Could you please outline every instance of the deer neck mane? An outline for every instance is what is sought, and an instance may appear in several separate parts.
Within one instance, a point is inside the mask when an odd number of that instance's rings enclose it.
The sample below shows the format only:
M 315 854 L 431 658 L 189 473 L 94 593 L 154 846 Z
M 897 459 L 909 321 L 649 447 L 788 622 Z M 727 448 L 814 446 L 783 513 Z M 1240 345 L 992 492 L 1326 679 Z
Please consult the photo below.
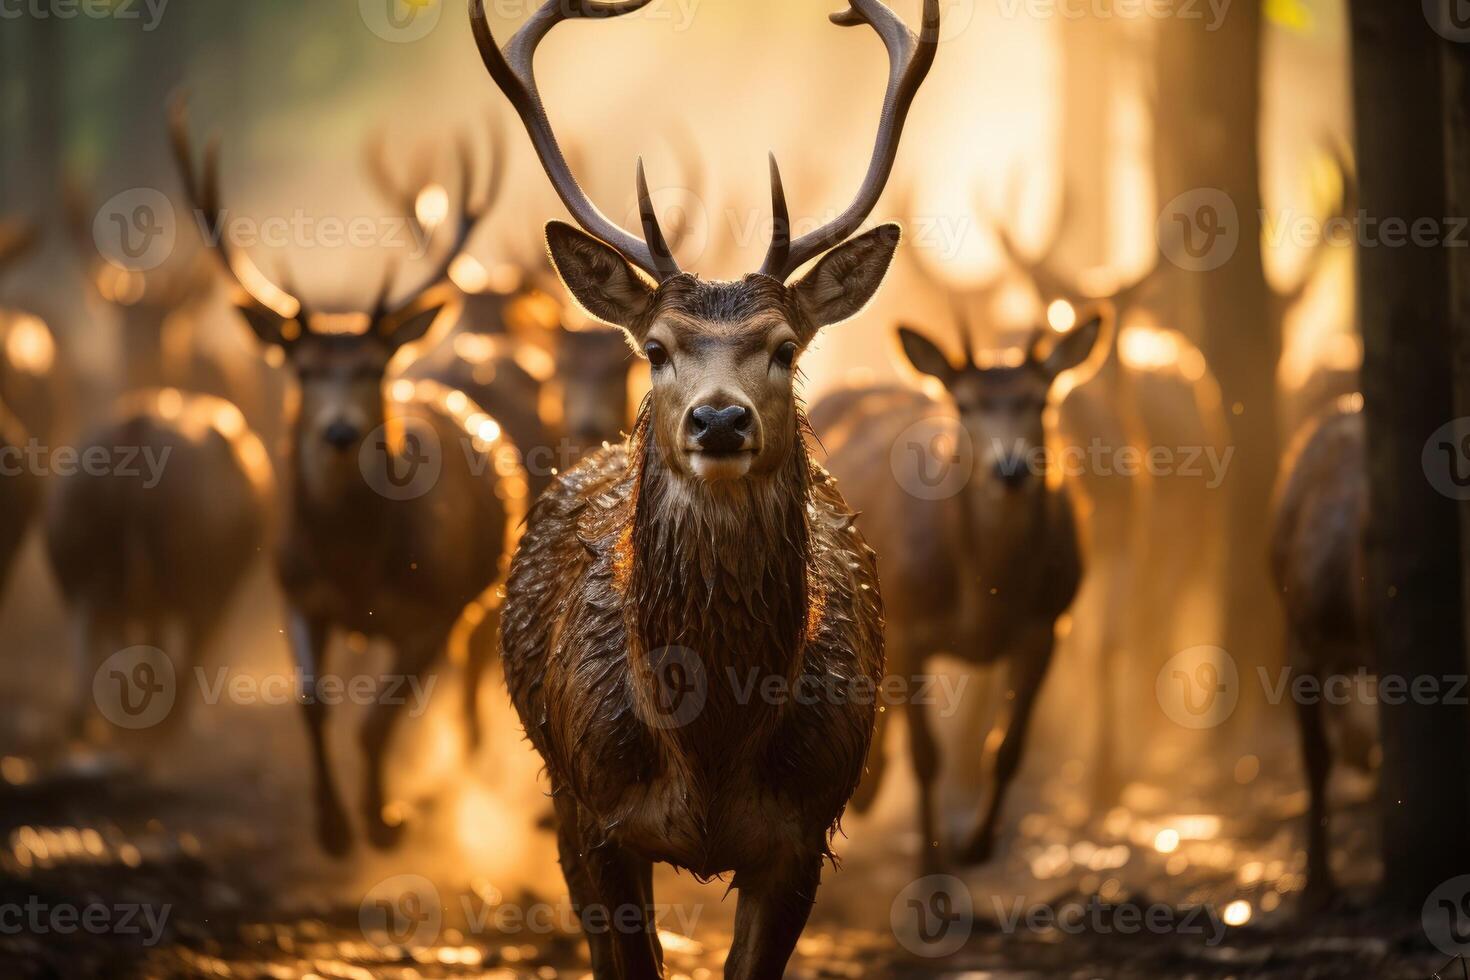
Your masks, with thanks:
M 669 470 L 653 440 L 649 406 L 644 407 L 630 441 L 630 458 L 635 469 L 634 515 L 628 542 L 631 552 L 627 594 L 636 647 L 644 652 L 677 645 L 695 653 L 710 675 L 711 688 L 724 688 L 725 675 L 731 670 L 743 680 L 747 672 L 771 673 L 794 680 L 799 673 L 808 621 L 809 530 L 806 519 L 811 495 L 808 459 L 804 442 L 798 435 L 789 461 L 777 472 L 719 484 L 706 484 Z

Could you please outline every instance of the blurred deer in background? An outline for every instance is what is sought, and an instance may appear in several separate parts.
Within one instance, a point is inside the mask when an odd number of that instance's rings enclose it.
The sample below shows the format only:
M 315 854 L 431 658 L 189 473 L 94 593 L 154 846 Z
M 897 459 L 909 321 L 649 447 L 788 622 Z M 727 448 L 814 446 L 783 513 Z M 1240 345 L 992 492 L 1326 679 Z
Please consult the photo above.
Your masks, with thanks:
M 124 394 L 86 434 L 77 455 L 84 464 L 56 474 L 46 509 L 46 546 L 71 621 L 78 687 L 69 734 L 85 741 L 91 712 L 93 673 L 108 655 L 131 645 L 158 647 L 171 660 L 175 676 L 193 685 L 193 669 L 214 647 L 223 619 L 266 538 L 273 481 L 268 453 L 234 402 L 179 386 L 216 375 L 184 368 L 194 363 L 189 330 L 174 360 L 165 354 L 165 325 L 190 322 L 211 286 L 208 271 L 197 254 L 145 274 L 117 268 L 99 257 L 75 191 L 69 200 L 70 222 L 79 247 L 94 256 L 86 269 L 93 284 L 121 313 Z M 167 716 L 171 726 L 186 721 L 191 701 L 185 698 Z
M 507 586 L 501 649 L 512 701 L 551 778 L 563 870 L 576 908 L 638 909 L 640 927 L 589 931 L 593 970 L 599 980 L 661 977 L 663 955 L 650 912 L 653 861 L 665 861 L 703 878 L 731 872 L 739 897 L 727 978 L 780 977 L 807 920 L 837 821 L 860 778 L 875 722 L 873 699 L 847 697 L 852 684 L 877 685 L 883 672 L 881 611 L 874 560 L 833 482 L 808 456 L 794 384 L 797 358 L 820 328 L 855 316 L 877 292 L 899 241 L 895 224 L 854 236 L 877 203 L 892 169 L 904 120 L 939 44 L 939 0 L 925 0 L 920 39 L 878 0 L 856 0 L 832 22 L 873 28 L 889 51 L 891 71 L 873 156 L 858 196 L 834 221 L 795 239 L 778 169 L 771 161 L 774 238 L 760 271 L 733 282 L 706 281 L 680 269 L 660 228 L 641 163 L 637 171 L 642 237 L 608 221 L 578 186 L 553 132 L 533 77 L 533 53 L 552 28 L 566 19 L 626 14 L 646 6 L 646 0 L 604 5 L 549 0 L 501 51 L 478 1 L 470 6 L 475 37 L 487 69 L 521 117 L 554 187 L 583 230 L 558 222 L 547 225 L 548 250 L 568 290 L 591 315 L 625 329 L 651 364 L 652 388 L 627 443 L 601 449 L 556 480 L 534 507 Z M 750 683 L 772 682 L 817 696 L 759 697 Z M 818 258 L 810 272 L 787 285 L 799 269 Z
M 27 437 L 46 442 L 60 437 L 67 430 L 70 380 L 59 355 L 55 338 L 44 320 L 30 311 L 0 304 L 0 402 L 7 406 L 14 420 L 25 428 Z M 29 223 L 11 219 L 0 222 L 0 274 L 6 273 L 29 254 L 39 239 L 39 232 Z
M 0 474 L 0 528 L 0 595 L 2 595 L 12 567 L 39 505 L 41 488 L 39 477 L 24 465 L 15 466 L 31 435 L 22 419 L 11 410 L 4 397 L 4 389 L 0 386 L 0 459 L 8 464 Z M 0 276 L 4 276 L 30 249 L 38 239 L 34 226 L 11 221 L 0 223 Z M 0 310 L 0 320 L 11 315 Z M 6 372 L 10 366 L 6 358 Z
M 464 252 L 448 268 L 444 285 L 459 295 L 458 321 L 432 347 L 405 365 L 400 376 L 412 380 L 434 380 L 464 393 L 503 427 L 512 444 L 528 456 L 526 470 L 533 499 L 554 475 L 554 461 L 539 458 L 555 450 L 559 429 L 543 417 L 544 389 L 553 372 L 553 363 L 545 349 L 511 327 L 512 322 L 551 320 L 542 330 L 556 322 L 557 302 L 536 288 L 535 280 L 510 265 L 489 271 Z M 369 177 L 378 194 L 408 220 L 417 244 L 424 247 L 447 215 L 448 191 L 433 179 L 430 153 L 422 153 L 408 166 L 408 183 L 398 182 L 389 163 L 386 139 L 379 133 L 367 145 L 365 156 Z M 481 209 L 487 214 L 501 194 L 505 170 L 504 145 L 498 125 L 490 129 L 490 182 Z M 459 152 L 462 160 L 467 151 L 462 140 Z
M 1071 497 L 1066 485 L 1048 480 L 1044 454 L 1048 395 L 1057 377 L 1087 360 L 1103 329 L 1099 315 L 1056 337 L 1047 327 L 1038 328 L 1024 351 L 979 356 L 966 317 L 959 321 L 965 359 L 957 367 L 935 343 L 913 328 L 899 328 L 901 347 L 914 369 L 941 382 L 949 398 L 941 401 L 913 388 L 878 386 L 836 393 L 813 407 L 811 424 L 829 453 L 827 465 L 862 518 L 880 556 L 890 662 L 901 676 L 920 676 L 930 656 L 944 651 L 976 665 L 1005 664 L 1006 713 L 986 745 L 993 786 L 979 823 L 956 857 L 969 864 L 990 858 L 1006 793 L 1019 768 L 1032 714 L 1053 655 L 1056 620 L 1070 607 L 1083 572 Z M 910 750 L 918 783 L 922 865 L 931 871 L 942 864 L 934 792 L 941 761 L 924 702 L 911 697 L 905 705 Z M 876 739 L 862 801 L 875 795 L 885 767 L 881 741 Z
M 1304 428 L 1288 450 L 1276 492 L 1271 540 L 1271 569 L 1286 612 L 1289 664 L 1294 678 L 1313 677 L 1322 691 L 1329 675 L 1348 676 L 1377 669 L 1367 635 L 1364 544 L 1367 510 L 1367 488 L 1361 396 L 1351 395 Z M 1327 791 L 1332 762 L 1324 705 L 1320 697 L 1294 698 L 1309 796 L 1307 819 L 1308 856 L 1306 900 L 1319 906 L 1330 899 L 1335 889 L 1329 861 Z M 1366 771 L 1372 768 L 1373 735 L 1345 720 L 1340 750 L 1351 764 Z
M 252 360 L 234 360 L 208 348 L 204 342 L 205 311 L 216 285 L 216 272 L 208 255 L 186 229 L 179 229 L 178 242 L 190 241 L 191 246 L 172 255 L 162 266 L 145 271 L 128 268 L 102 256 L 93 232 L 95 207 L 78 179 L 70 175 L 63 184 L 64 212 L 74 249 L 95 296 L 117 314 L 120 329 L 122 381 L 125 388 L 170 387 L 220 397 L 238 406 L 257 431 L 268 422 L 263 386 L 264 366 Z
M 236 281 L 236 307 L 263 344 L 282 348 L 298 380 L 299 395 L 292 425 L 284 533 L 276 554 L 276 570 L 287 606 L 290 640 L 300 671 L 316 685 L 328 667 L 328 648 L 334 631 L 387 639 L 394 651 L 393 676 L 421 686 L 465 616 L 493 613 L 493 590 L 502 578 L 524 507 L 526 482 L 500 425 L 461 392 L 431 381 L 387 381 L 388 362 L 400 348 L 424 337 L 451 297 L 442 281 L 486 210 L 472 206 L 473 161 L 467 147 L 461 147 L 461 196 L 450 247 L 406 299 L 391 301 L 395 272 L 391 264 L 367 313 L 313 313 L 299 297 L 268 283 L 279 310 L 256 297 L 246 284 L 264 279 L 223 234 L 213 245 L 222 266 Z M 385 760 L 391 737 L 408 699 L 380 692 L 358 736 L 367 763 L 361 810 L 369 841 L 380 848 L 397 843 L 405 825 L 401 807 L 387 803 Z M 303 705 L 314 767 L 317 835 L 324 850 L 345 855 L 353 839 L 326 751 L 326 709 L 316 688 Z M 217 143 L 207 151 L 202 173 L 196 173 L 184 109 L 178 105 L 173 114 L 173 147 L 192 207 L 210 227 L 222 227 Z M 466 707 L 473 711 L 483 656 L 471 649 L 466 674 Z
M 1130 711 L 1116 680 L 1136 668 L 1150 671 L 1160 649 L 1177 649 L 1179 630 L 1202 629 L 1210 617 L 1187 606 L 1192 594 L 1184 585 L 1209 573 L 1219 545 L 1210 533 L 1220 513 L 1203 507 L 1198 481 L 1151 476 L 1145 467 L 1129 475 L 1112 465 L 1083 467 L 1076 483 L 1090 510 L 1086 552 L 1102 589 L 1093 619 L 1097 624 L 1095 744 L 1090 767 L 1093 811 L 1104 812 L 1117 801 L 1125 774 L 1118 771 L 1119 737 L 1127 732 L 1117 721 Z M 1124 448 L 1146 454 L 1156 447 L 1189 454 L 1221 449 L 1229 438 L 1217 387 L 1200 350 L 1179 332 L 1147 322 L 1147 308 L 1163 277 L 1158 249 L 1142 269 L 1125 278 L 1086 276 L 1069 271 L 1060 257 L 1062 235 L 1074 220 L 1071 196 L 1064 189 L 1053 231 L 1033 255 L 1021 247 L 1006 222 L 992 217 L 989 225 L 1008 262 L 1026 278 L 1052 325 L 1066 325 L 1083 305 L 1102 303 L 1111 309 L 1115 327 L 1108 335 L 1109 348 L 1096 374 L 1062 402 L 1058 427 L 1067 443 L 1099 447 L 1116 456 Z M 1184 521 L 1199 529 L 1188 550 L 1179 549 L 1177 529 Z M 1019 186 L 1012 185 L 1008 210 L 1019 214 Z M 1172 611 L 1161 625 L 1159 610 Z

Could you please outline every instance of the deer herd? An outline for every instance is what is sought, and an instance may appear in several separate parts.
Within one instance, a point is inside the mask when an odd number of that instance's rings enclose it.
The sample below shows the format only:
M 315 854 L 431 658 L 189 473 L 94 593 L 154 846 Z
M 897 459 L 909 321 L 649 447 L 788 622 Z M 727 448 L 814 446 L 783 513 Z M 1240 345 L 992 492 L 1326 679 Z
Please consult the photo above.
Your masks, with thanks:
M 955 305 L 960 357 L 926 327 L 899 326 L 896 345 L 918 382 L 839 385 L 806 410 L 800 391 L 801 359 L 820 332 L 842 344 L 842 325 L 871 304 L 901 247 L 898 224 L 866 225 L 891 178 L 907 116 L 939 49 L 941 0 L 925 0 L 917 34 L 879 0 L 852 0 L 832 23 L 872 29 L 886 47 L 891 69 L 867 174 L 851 203 L 828 222 L 797 236 L 776 158 L 770 160 L 772 237 L 761 267 L 732 282 L 703 279 L 675 259 L 682 235 L 663 231 L 640 160 L 636 169 L 639 229 L 613 223 L 582 190 L 535 82 L 534 53 L 559 22 L 631 14 L 650 0 L 550 0 L 501 46 L 479 0 L 470 0 L 473 36 L 490 78 L 519 118 L 551 185 L 575 222 L 545 224 L 545 253 L 494 286 L 466 250 L 503 188 L 505 138 L 496 130 L 484 168 L 465 139 L 458 141 L 457 211 L 431 221 L 418 205 L 434 174 L 420 166 L 410 187 L 397 184 L 382 141 L 369 147 L 368 177 L 435 255 L 410 284 L 389 264 L 364 303 L 321 309 L 284 273 L 271 280 L 224 233 L 146 273 L 111 266 L 93 247 L 86 191 L 67 186 L 68 225 L 94 297 L 113 312 L 123 353 L 121 395 L 75 437 L 81 452 L 125 445 L 167 460 L 152 482 L 76 472 L 44 480 L 25 470 L 0 480 L 0 577 L 14 566 L 28 527 L 39 522 L 68 621 L 78 686 L 69 736 L 88 740 L 92 674 L 110 653 L 133 643 L 160 647 L 184 670 L 206 658 L 249 569 L 267 554 L 283 599 L 288 645 L 307 684 L 328 673 L 337 640 L 354 633 L 387 643 L 398 675 L 424 679 L 466 635 L 466 735 L 478 743 L 478 685 L 496 647 L 514 709 L 549 778 L 562 871 L 575 905 L 640 909 L 641 927 L 589 934 L 593 973 L 600 978 L 662 977 L 664 952 L 648 920 L 657 861 L 704 879 L 728 875 L 739 896 L 727 977 L 779 977 L 803 929 L 845 808 L 871 809 L 885 772 L 887 711 L 870 699 L 753 696 L 773 689 L 877 688 L 887 675 L 920 676 L 938 653 L 1002 670 L 1004 705 L 987 747 L 990 794 L 964 838 L 950 843 L 936 794 L 943 773 L 934 720 L 916 697 L 901 705 L 917 792 L 920 866 L 927 871 L 991 859 L 1059 636 L 1090 564 L 1078 502 L 1108 492 L 1037 466 L 1038 449 L 1073 436 L 1057 422 L 1058 380 L 1088 363 L 1096 369 L 1074 397 L 1091 425 L 1134 441 L 1167 387 L 1119 364 L 1120 317 L 1144 301 L 1150 273 L 1098 297 L 1080 290 L 1047 255 L 1032 259 L 998 226 L 1004 260 L 1029 278 L 1042 305 L 1062 300 L 1072 316 L 1037 327 L 1012 348 L 982 349 L 972 325 L 980 293 L 948 285 L 905 243 L 917 280 Z M 1365 663 L 1358 563 L 1364 501 L 1361 420 L 1346 400 L 1308 426 L 1286 464 L 1270 561 L 1285 601 L 1295 670 Z M 319 845 L 333 856 L 351 851 L 355 825 L 374 847 L 391 847 L 405 832 L 405 813 L 385 790 L 387 752 L 402 716 L 401 702 L 374 704 L 358 732 L 365 777 L 353 821 L 328 748 L 326 703 L 309 688 L 301 699 Z M 67 435 L 56 390 L 66 358 L 39 317 L 0 309 L 0 452 Z M 181 101 L 168 120 L 184 201 L 201 229 L 221 228 L 226 215 L 221 144 L 211 140 L 200 160 Z M 1309 791 L 1309 873 L 1314 889 L 1329 889 L 1325 803 L 1329 753 L 1324 718 L 1308 705 L 1299 714 Z M 261 354 L 245 364 L 208 357 L 193 332 L 219 283 Z M 903 476 L 906 453 L 914 466 L 968 466 L 953 494 L 919 493 Z M 0 222 L 0 273 L 19 263 L 37 229 Z M 642 359 L 648 392 L 630 413 L 630 369 Z M 1103 650 L 1097 675 L 1100 702 L 1118 670 Z

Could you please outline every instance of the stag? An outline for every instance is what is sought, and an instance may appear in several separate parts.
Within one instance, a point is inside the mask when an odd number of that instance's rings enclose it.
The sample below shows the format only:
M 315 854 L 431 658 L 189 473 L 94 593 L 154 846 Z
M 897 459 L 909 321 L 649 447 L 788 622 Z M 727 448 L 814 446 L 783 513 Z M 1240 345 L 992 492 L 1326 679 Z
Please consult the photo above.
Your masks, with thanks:
M 110 653 L 142 643 L 166 651 L 177 677 L 187 678 L 216 643 L 223 620 L 266 538 L 273 479 L 267 451 L 235 404 L 218 396 L 173 386 L 189 379 L 168 373 L 161 340 L 165 323 L 187 321 L 211 286 L 199 263 L 177 263 L 143 275 L 96 260 L 89 265 L 89 276 L 105 298 L 121 307 L 124 336 L 123 395 L 84 437 L 78 458 L 104 462 L 57 472 L 46 508 L 46 547 L 71 623 L 80 690 L 73 704 L 70 735 L 85 741 L 91 714 L 93 673 Z M 186 721 L 192 700 L 186 698 L 167 717 L 171 728 Z M 74 231 L 82 226 L 75 194 L 70 197 Z M 88 232 L 85 248 L 94 249 Z
M 94 295 L 116 314 L 120 328 L 123 376 L 128 387 L 175 387 L 188 391 L 214 395 L 236 404 L 257 429 L 266 421 L 263 366 L 243 364 L 208 350 L 203 342 L 204 310 L 216 287 L 215 269 L 205 250 L 196 245 L 157 268 L 145 271 L 129 268 L 108 259 L 99 252 L 92 230 L 94 209 L 86 190 L 74 176 L 64 182 L 64 212 L 75 252 L 83 264 L 84 276 Z
M 662 949 L 649 919 L 653 861 L 666 862 L 705 878 L 732 872 L 739 899 L 727 978 L 780 977 L 808 917 L 838 820 L 861 775 L 876 716 L 872 698 L 760 696 L 749 679 L 786 690 L 873 687 L 883 671 L 881 606 L 874 560 L 834 482 L 808 455 L 794 383 L 797 360 L 819 329 L 855 316 L 878 290 L 898 244 L 899 226 L 888 224 L 853 237 L 876 204 L 893 166 L 904 120 L 938 47 L 939 1 L 926 0 L 920 38 L 879 0 L 855 0 L 833 23 L 873 27 L 890 53 L 891 73 L 874 152 L 857 198 L 835 221 L 794 239 L 778 167 L 771 161 L 774 236 L 761 270 L 734 282 L 707 281 L 681 270 L 660 227 L 640 163 L 637 173 L 642 237 L 607 220 L 576 183 L 537 92 L 532 63 L 537 44 L 563 19 L 621 15 L 645 7 L 647 0 L 606 4 L 551 0 L 500 50 L 481 4 L 471 1 L 472 26 L 485 66 L 523 121 L 552 184 L 582 229 L 551 221 L 546 230 L 550 256 L 569 293 L 594 317 L 623 328 L 650 365 L 652 387 L 626 443 L 601 449 L 558 478 L 534 506 L 507 585 L 501 654 L 513 703 L 551 778 L 563 870 L 575 906 L 639 916 L 639 928 L 589 932 L 593 971 L 598 978 L 662 977 Z
M 1367 485 L 1361 396 L 1350 395 L 1304 428 L 1288 451 L 1275 495 L 1270 550 L 1271 568 L 1287 619 L 1288 663 L 1296 677 L 1313 677 L 1321 685 L 1329 674 L 1347 675 L 1376 669 L 1367 634 L 1364 543 L 1367 509 Z M 1296 709 L 1309 797 L 1307 818 L 1308 858 L 1306 895 L 1309 902 L 1320 905 L 1329 900 L 1335 888 L 1329 864 L 1327 784 L 1333 762 L 1323 705 L 1319 698 L 1297 698 Z M 1343 739 L 1343 753 L 1352 764 L 1365 770 L 1371 768 L 1371 735 L 1349 726 Z
M 299 395 L 290 427 L 290 472 L 283 532 L 275 557 L 276 571 L 285 599 L 292 651 L 310 690 L 303 704 L 314 769 L 317 834 L 322 848 L 336 856 L 348 852 L 353 837 L 329 764 L 325 735 L 326 709 L 320 690 L 333 631 L 383 638 L 394 648 L 393 675 L 419 683 L 436 664 L 461 618 L 489 611 L 523 507 L 525 480 L 499 424 L 460 392 L 432 382 L 386 382 L 389 361 L 404 345 L 424 338 L 448 301 L 442 281 L 486 210 L 471 203 L 474 162 L 462 146 L 460 207 L 450 247 L 417 288 L 393 302 L 394 270 L 390 265 L 368 313 L 312 312 L 298 295 L 270 283 L 282 310 L 257 298 L 245 284 L 263 277 L 222 233 L 212 245 L 222 267 L 236 282 L 235 306 L 264 346 L 281 348 L 295 373 Z M 386 800 L 385 755 L 407 699 L 386 695 L 376 699 L 358 739 L 367 764 L 361 811 L 370 843 L 389 848 L 401 838 L 405 826 L 403 808 Z M 195 170 L 185 111 L 178 105 L 173 114 L 173 148 L 191 206 L 208 226 L 222 228 L 217 144 L 210 144 L 202 171 Z M 472 655 L 467 678 L 469 707 L 482 663 Z
M 907 326 L 897 331 L 903 352 L 914 369 L 942 384 L 949 397 L 941 400 L 909 387 L 875 386 L 836 393 L 813 407 L 811 423 L 829 453 L 827 464 L 859 511 L 884 562 L 881 576 L 887 612 L 889 657 L 902 677 L 921 673 L 930 655 L 945 651 L 977 665 L 1005 664 L 1006 715 L 987 744 L 994 787 L 979 824 L 957 856 L 968 864 L 989 859 L 1007 791 L 1019 768 L 1031 717 L 1053 655 L 1056 622 L 1076 596 L 1082 573 L 1072 497 L 1065 484 L 1048 480 L 1044 454 L 1048 395 L 1059 376 L 1087 360 L 1102 330 L 1100 315 L 1053 339 L 1049 328 L 1037 328 L 1023 354 L 977 355 L 966 318 L 959 320 L 965 358 L 958 366 L 927 336 Z M 911 758 L 918 781 L 922 865 L 930 871 L 941 865 L 933 787 L 942 761 L 923 702 L 915 697 L 905 703 Z M 876 791 L 884 766 L 880 738 L 876 743 L 860 798 L 865 805 Z M 960 465 L 952 491 L 904 484 L 909 474 L 906 461 L 916 463 L 918 479 L 949 479 L 949 467 Z

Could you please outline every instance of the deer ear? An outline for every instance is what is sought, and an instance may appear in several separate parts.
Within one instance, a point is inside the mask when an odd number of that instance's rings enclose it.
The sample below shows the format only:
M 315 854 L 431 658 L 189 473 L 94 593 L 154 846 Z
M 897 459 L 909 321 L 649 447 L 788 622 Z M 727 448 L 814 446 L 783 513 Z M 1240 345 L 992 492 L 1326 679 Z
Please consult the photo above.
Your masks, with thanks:
M 384 332 L 384 338 L 394 350 L 421 339 L 427 334 L 446 304 L 438 302 L 405 313 Z
M 945 354 L 928 338 L 914 329 L 900 325 L 898 332 L 900 343 L 904 353 L 910 364 L 920 373 L 935 377 L 948 386 L 954 378 L 955 370 Z
M 295 323 L 270 310 L 254 304 L 241 302 L 234 306 L 260 341 L 265 344 L 289 348 L 299 336 L 299 323 L 294 331 L 287 329 L 287 323 Z
M 1054 379 L 1063 372 L 1077 367 L 1086 361 L 1092 352 L 1099 338 L 1103 323 L 1102 315 L 1097 314 L 1073 327 L 1057 340 L 1049 353 L 1039 363 L 1042 370 L 1049 378 Z
M 896 224 L 888 223 L 850 240 L 828 252 L 808 274 L 791 287 L 802 310 L 813 327 L 817 328 L 847 320 L 862 311 L 874 297 L 888 271 L 901 237 L 901 228 Z
M 655 291 L 617 251 L 599 240 L 563 222 L 553 221 L 546 226 L 547 245 L 552 262 L 568 291 L 586 312 L 597 319 L 623 328 L 631 332 L 638 326 L 653 302 Z

